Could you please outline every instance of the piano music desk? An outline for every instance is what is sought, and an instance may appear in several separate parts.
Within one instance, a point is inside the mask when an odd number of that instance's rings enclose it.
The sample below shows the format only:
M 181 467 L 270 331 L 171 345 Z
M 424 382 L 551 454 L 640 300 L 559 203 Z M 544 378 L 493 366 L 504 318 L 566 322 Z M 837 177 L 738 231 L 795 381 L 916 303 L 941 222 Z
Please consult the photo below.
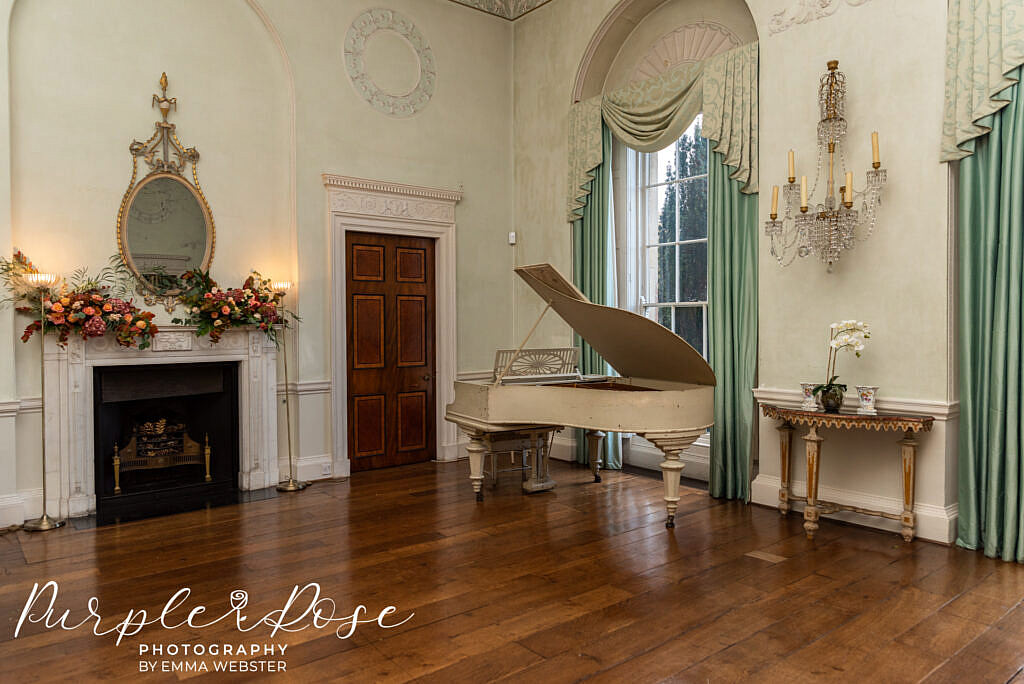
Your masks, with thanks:
M 842 413 L 828 413 L 761 404 L 764 417 L 780 420 L 780 471 L 779 512 L 785 516 L 790 509 L 790 501 L 805 501 L 804 526 L 807 539 L 813 539 L 820 515 L 842 511 L 849 511 L 901 521 L 903 539 L 908 542 L 913 539 L 915 526 L 914 501 L 916 451 L 918 443 L 915 437 L 916 433 L 930 431 L 934 420 L 933 416 L 919 416 L 888 414 L 866 415 Z M 822 438 L 818 432 L 819 428 L 854 429 L 903 432 L 903 438 L 899 441 L 902 469 L 903 510 L 901 514 L 870 510 L 817 499 Z M 807 467 L 807 497 L 794 496 L 790 491 L 790 458 L 793 433 L 796 425 L 808 426 L 808 433 L 804 436 Z

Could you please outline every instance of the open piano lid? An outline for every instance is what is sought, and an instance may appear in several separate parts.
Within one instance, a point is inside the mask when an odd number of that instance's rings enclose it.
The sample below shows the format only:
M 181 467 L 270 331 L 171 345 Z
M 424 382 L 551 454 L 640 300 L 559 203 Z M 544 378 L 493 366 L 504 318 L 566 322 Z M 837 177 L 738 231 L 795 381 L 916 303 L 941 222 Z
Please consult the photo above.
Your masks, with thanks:
M 622 376 L 713 386 L 717 383 L 713 371 L 700 354 L 680 337 L 658 323 L 632 312 L 592 303 L 551 265 L 546 263 L 513 268 L 515 272 Z

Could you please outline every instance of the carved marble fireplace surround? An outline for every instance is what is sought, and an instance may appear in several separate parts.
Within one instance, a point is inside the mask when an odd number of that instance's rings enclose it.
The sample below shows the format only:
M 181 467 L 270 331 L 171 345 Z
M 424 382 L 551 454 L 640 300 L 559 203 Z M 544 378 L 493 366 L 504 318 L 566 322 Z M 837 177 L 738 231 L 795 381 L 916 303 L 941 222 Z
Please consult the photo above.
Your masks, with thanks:
M 211 343 L 208 338 L 195 338 L 194 328 L 162 326 L 152 348 L 143 351 L 119 347 L 111 335 L 85 341 L 78 338 L 70 339 L 66 348 L 59 347 L 53 336 L 47 336 L 44 360 L 46 377 L 44 390 L 45 404 L 47 502 L 48 510 L 63 517 L 78 517 L 95 513 L 93 367 L 216 362 L 239 362 L 239 489 L 247 490 L 264 488 L 279 483 L 276 391 L 277 353 L 274 344 L 258 330 L 237 329 L 226 332 L 218 344 Z

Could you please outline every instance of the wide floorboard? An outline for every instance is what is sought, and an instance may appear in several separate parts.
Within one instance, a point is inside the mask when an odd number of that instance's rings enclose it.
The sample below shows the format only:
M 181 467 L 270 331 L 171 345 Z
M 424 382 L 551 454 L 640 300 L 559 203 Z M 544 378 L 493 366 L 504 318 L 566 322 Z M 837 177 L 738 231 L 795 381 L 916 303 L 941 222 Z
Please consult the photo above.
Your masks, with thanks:
M 283 660 L 287 671 L 248 676 L 280 681 L 570 682 L 747 681 L 1008 681 L 1018 676 L 1024 663 L 1024 567 L 925 542 L 903 543 L 897 535 L 823 521 L 815 542 L 805 540 L 799 516 L 781 517 L 775 510 L 710 499 L 705 491 L 684 488 L 675 530 L 665 530 L 660 479 L 611 471 L 595 486 L 586 468 L 553 463 L 556 491 L 524 497 L 510 475 L 478 505 L 469 486 L 465 463 L 420 465 L 358 474 L 347 482 L 317 483 L 304 492 L 237 505 L 95 529 L 66 528 L 45 534 L 0 534 L 0 611 L 5 627 L 0 635 L 0 681 L 140 680 L 140 660 L 172 669 L 145 677 L 151 681 L 220 680 L 216 662 Z M 270 637 L 266 624 L 242 633 L 230 619 L 201 629 L 148 626 L 135 636 L 94 635 L 95 620 L 73 630 L 26 622 L 15 639 L 14 632 L 33 583 L 59 582 L 52 623 L 67 609 L 69 627 L 88 617 L 87 601 L 96 596 L 103 632 L 134 610 L 154 619 L 172 594 L 186 586 L 192 594 L 166 622 L 180 623 L 194 606 L 205 605 L 207 619 L 229 612 L 231 591 L 247 591 L 249 624 L 284 605 L 294 586 L 316 581 L 342 617 L 362 603 L 374 618 L 384 606 L 396 606 L 386 625 L 410 619 L 392 630 L 364 623 L 347 640 L 316 625 Z M 141 646 L 251 644 L 287 646 L 284 656 L 214 657 L 139 655 Z M 310 603 L 299 600 L 288 614 L 297 618 Z

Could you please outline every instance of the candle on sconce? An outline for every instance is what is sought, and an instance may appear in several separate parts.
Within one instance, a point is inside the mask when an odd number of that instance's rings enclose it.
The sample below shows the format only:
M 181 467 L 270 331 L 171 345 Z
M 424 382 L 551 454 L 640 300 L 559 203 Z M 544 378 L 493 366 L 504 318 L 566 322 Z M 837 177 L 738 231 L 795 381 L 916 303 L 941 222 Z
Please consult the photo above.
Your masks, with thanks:
M 872 147 L 873 165 L 876 169 L 880 164 L 879 141 L 878 132 L 874 131 L 871 135 Z
M 801 209 L 805 211 L 808 205 L 807 182 L 807 176 L 805 175 L 801 177 L 800 183 L 801 187 L 800 191 L 801 203 Z
M 773 185 L 772 189 L 772 193 L 771 214 L 773 217 L 777 216 L 779 187 L 777 185 Z
M 844 199 L 848 203 L 852 203 L 853 199 L 853 173 L 847 170 L 846 175 L 846 195 Z
M 794 150 L 790 149 L 788 152 L 788 177 L 791 183 L 795 178 L 795 163 Z

